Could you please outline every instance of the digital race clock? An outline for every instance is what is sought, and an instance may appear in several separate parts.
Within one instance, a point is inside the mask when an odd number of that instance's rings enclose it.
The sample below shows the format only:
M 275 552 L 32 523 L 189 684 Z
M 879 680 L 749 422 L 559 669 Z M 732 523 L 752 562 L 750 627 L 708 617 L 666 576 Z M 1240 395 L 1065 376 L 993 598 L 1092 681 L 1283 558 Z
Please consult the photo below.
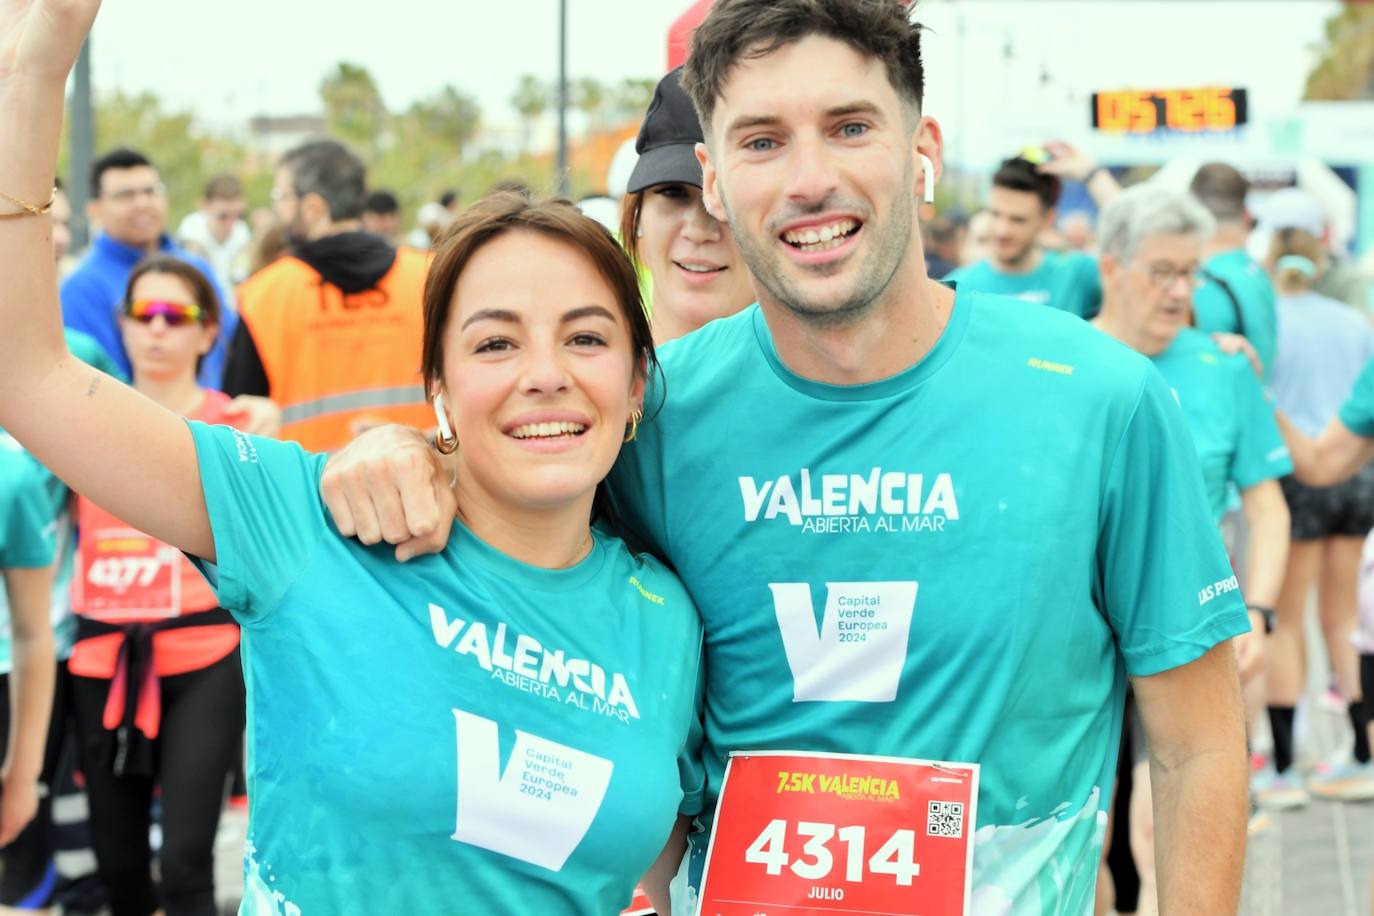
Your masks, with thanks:
M 1116 134 L 1148 134 L 1164 131 L 1191 133 L 1225 132 L 1247 123 L 1248 117 L 1246 89 L 1222 87 L 1203 87 L 1190 89 L 1105 91 L 1092 94 L 1092 126 L 1103 133 Z

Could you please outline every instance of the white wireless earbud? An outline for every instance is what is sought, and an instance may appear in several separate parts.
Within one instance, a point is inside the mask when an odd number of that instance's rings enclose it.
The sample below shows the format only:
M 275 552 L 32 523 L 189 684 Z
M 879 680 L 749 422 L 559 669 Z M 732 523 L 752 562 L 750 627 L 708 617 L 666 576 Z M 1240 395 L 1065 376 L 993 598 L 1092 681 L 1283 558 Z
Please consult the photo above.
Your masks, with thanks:
M 928 204 L 933 204 L 935 200 L 935 168 L 932 160 L 924 154 L 920 154 L 921 161 L 924 174 L 924 180 L 923 184 L 924 192 L 924 202 Z

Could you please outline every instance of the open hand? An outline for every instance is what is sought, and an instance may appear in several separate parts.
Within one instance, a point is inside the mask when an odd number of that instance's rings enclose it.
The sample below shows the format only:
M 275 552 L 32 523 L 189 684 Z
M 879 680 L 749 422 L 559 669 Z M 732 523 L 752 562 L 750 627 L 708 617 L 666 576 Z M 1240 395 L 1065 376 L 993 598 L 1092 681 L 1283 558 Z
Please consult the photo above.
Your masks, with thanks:
M 38 81 L 65 81 L 73 66 L 82 44 L 91 27 L 101 0 L 0 0 L 0 80 L 27 79 Z
M 1097 166 L 1097 161 L 1085 152 L 1063 140 L 1052 140 L 1043 144 L 1044 149 L 1051 154 L 1052 158 L 1038 166 L 1038 171 L 1079 182 L 1085 181 Z

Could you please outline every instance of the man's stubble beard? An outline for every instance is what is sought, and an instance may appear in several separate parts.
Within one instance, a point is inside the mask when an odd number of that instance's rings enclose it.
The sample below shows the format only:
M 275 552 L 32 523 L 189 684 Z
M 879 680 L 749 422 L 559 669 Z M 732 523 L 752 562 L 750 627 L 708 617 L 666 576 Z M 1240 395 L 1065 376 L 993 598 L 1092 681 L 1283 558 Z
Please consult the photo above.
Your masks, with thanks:
M 873 236 L 862 243 L 867 247 L 867 255 L 856 271 L 855 289 L 837 306 L 825 306 L 809 301 L 798 282 L 788 276 L 784 256 L 770 244 L 774 237 L 756 239 L 740 229 L 725 194 L 720 195 L 731 233 L 752 276 L 773 299 L 802 321 L 818 329 L 830 329 L 852 325 L 864 320 L 880 300 L 906 257 L 914 228 L 914 204 L 910 194 L 896 194 L 891 220 L 879 230 L 874 220 L 865 218 L 861 232 Z M 822 276 L 845 269 L 850 261 L 846 260 L 823 266 L 816 274 Z M 909 164 L 903 182 L 905 188 L 914 187 L 914 172 Z M 810 211 L 817 213 L 829 209 L 827 200 Z

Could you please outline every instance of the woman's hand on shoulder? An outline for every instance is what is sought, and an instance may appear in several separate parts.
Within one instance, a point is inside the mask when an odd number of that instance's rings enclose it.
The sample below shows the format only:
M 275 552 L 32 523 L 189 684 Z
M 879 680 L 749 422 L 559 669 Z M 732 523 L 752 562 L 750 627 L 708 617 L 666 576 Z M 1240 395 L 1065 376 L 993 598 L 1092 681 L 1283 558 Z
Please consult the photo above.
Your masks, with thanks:
M 457 507 L 451 475 L 438 453 L 415 428 L 390 424 L 363 433 L 329 459 L 320 484 L 322 498 L 342 536 L 357 537 L 364 545 L 385 542 L 396 546 L 396 558 L 403 562 L 413 557 L 442 551 L 447 542 Z

